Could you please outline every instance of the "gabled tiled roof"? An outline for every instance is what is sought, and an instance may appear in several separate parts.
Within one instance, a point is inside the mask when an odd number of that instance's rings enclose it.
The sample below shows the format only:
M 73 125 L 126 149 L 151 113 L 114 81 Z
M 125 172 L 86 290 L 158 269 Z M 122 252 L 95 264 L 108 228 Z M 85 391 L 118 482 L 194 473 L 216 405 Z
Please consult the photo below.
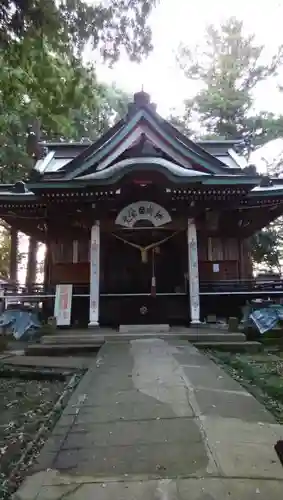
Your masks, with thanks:
M 191 169 L 213 175 L 241 174 L 240 165 L 236 160 L 236 152 L 231 152 L 234 141 L 204 141 L 198 144 L 192 141 L 182 134 L 168 122 L 161 118 L 155 111 L 149 101 L 149 96 L 142 92 L 135 95 L 135 100 L 126 119 L 121 120 L 97 141 L 92 144 L 79 143 L 57 144 L 46 145 L 49 151 L 46 157 L 38 162 L 35 168 L 45 176 L 51 177 L 56 171 L 56 178 L 71 180 L 84 175 L 89 175 L 101 170 L 111 167 L 113 163 L 119 163 L 120 157 L 124 155 L 140 141 L 145 140 L 149 142 L 153 148 L 159 150 L 164 158 L 187 170 Z M 212 149 L 216 149 L 216 154 L 211 154 Z

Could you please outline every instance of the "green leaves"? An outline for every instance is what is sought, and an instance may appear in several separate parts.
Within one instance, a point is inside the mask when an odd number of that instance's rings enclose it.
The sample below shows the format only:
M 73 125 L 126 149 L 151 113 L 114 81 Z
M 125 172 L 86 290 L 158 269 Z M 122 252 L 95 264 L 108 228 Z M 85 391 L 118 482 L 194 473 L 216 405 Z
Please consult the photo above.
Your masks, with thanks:
M 74 139 L 79 140 L 83 137 L 94 139 L 108 128 L 125 108 L 128 98 L 114 87 L 108 87 L 97 82 L 94 70 L 91 66 L 85 67 L 75 58 L 53 52 L 47 41 L 43 44 L 41 40 L 25 39 L 20 43 L 16 41 L 10 45 L 9 51 L 0 50 L 0 182 L 13 182 L 28 175 L 33 162 L 26 152 L 27 132 L 28 126 L 36 120 L 40 120 L 42 137 L 48 140 Z
M 262 264 L 266 265 L 269 270 L 273 270 L 274 268 L 281 273 L 280 261 L 281 253 L 282 237 L 280 238 L 276 229 L 269 227 L 254 234 L 251 239 L 251 252 L 253 261 L 258 264 Z
M 21 43 L 25 39 L 37 39 L 47 38 L 53 51 L 80 57 L 86 44 L 90 41 L 92 49 L 98 49 L 103 58 L 112 63 L 118 59 L 122 46 L 131 59 L 139 60 L 152 49 L 151 40 L 151 30 L 148 24 L 149 15 L 156 2 L 155 0 L 114 0 L 110 2 L 100 1 L 91 3 L 83 0 L 31 0 L 23 2 L 22 0 L 3 0 L 0 6 L 0 47 L 6 49 L 16 40 Z
M 180 65 L 188 79 L 198 80 L 201 89 L 194 97 L 187 100 L 185 114 L 177 120 L 180 127 L 184 130 L 195 131 L 197 122 L 198 135 L 203 138 L 242 139 L 243 147 L 242 152 L 248 159 L 252 151 L 270 141 L 283 136 L 283 114 L 276 114 L 266 111 L 255 113 L 254 105 L 255 101 L 254 92 L 259 84 L 271 77 L 275 78 L 282 67 L 283 59 L 283 49 L 280 45 L 275 54 L 268 59 L 264 53 L 264 47 L 257 44 L 253 35 L 246 35 L 243 30 L 243 23 L 234 18 L 229 18 L 219 29 L 214 26 L 209 26 L 206 33 L 206 37 L 203 45 L 194 49 L 182 46 L 179 51 L 178 59 Z M 282 224 L 280 220 L 252 237 L 252 258 L 255 263 L 263 265 L 269 269 L 275 268 L 280 270 L 280 260 L 282 253 Z M 275 164 L 269 173 L 273 175 L 282 172 L 282 157 Z
M 0 277 L 3 278 L 8 278 L 9 276 L 10 251 L 10 238 L 9 233 L 6 228 L 1 225 L 0 226 Z
M 105 59 L 111 63 L 117 60 L 122 46 L 131 58 L 138 60 L 151 49 L 151 33 L 147 24 L 149 15 L 156 0 L 115 0 L 111 2 L 97 2 L 91 3 L 80 0 L 30 0 L 26 2 L 19 0 L 3 0 L 0 6 L 0 182 L 13 182 L 28 175 L 32 162 L 26 152 L 27 127 L 36 119 L 41 122 L 42 136 L 46 139 L 80 139 L 84 137 L 95 138 L 106 130 L 125 108 L 127 97 L 116 89 L 98 84 L 93 67 L 83 65 L 81 56 L 86 44 L 90 42 L 92 47 L 99 50 Z

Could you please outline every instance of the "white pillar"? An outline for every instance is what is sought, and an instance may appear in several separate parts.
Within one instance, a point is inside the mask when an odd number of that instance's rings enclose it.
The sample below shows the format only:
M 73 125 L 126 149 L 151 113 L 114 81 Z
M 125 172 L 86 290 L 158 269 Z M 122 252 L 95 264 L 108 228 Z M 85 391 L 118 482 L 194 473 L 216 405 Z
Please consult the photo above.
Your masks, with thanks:
M 199 282 L 198 261 L 198 257 L 197 236 L 196 227 L 194 219 L 188 219 L 188 229 L 187 233 L 188 241 L 188 271 L 189 283 L 190 303 L 191 323 L 196 324 L 200 323 L 200 314 L 199 291 Z
M 94 327 L 99 325 L 99 291 L 100 269 L 100 224 L 97 220 L 91 229 L 90 254 L 90 299 L 89 322 L 89 327 Z

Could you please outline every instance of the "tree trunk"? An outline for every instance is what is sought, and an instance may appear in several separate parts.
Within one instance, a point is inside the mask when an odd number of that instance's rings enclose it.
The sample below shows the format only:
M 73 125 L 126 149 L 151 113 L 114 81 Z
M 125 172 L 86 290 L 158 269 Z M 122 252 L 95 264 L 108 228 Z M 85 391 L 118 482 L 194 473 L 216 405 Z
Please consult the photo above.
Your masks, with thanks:
M 28 255 L 27 266 L 26 283 L 26 287 L 31 291 L 36 281 L 37 263 L 37 241 L 34 237 L 30 237 L 29 240 Z
M 16 229 L 12 227 L 10 229 L 10 267 L 9 276 L 11 281 L 16 284 L 17 280 L 18 264 L 18 233 Z

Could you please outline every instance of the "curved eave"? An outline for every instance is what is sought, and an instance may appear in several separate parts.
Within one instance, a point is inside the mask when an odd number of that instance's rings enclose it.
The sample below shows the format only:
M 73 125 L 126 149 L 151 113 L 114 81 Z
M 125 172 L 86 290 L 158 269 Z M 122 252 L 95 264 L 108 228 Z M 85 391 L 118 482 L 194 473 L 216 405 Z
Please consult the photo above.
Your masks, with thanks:
M 87 178 L 87 176 L 83 178 L 66 181 L 62 179 L 53 180 L 31 184 L 29 186 L 32 190 L 39 193 L 43 190 L 62 189 L 82 189 L 89 186 L 93 186 L 110 185 L 115 184 L 122 180 L 127 175 L 133 173 L 152 172 L 152 164 L 143 164 L 142 166 L 136 165 L 129 165 L 120 170 L 116 170 L 111 176 L 109 173 L 109 169 L 95 173 L 96 177 Z M 258 178 L 254 178 L 243 176 L 226 176 L 206 175 L 202 173 L 198 175 L 175 175 L 163 166 L 159 165 L 155 165 L 154 171 L 163 175 L 170 182 L 174 184 L 184 184 L 188 185 L 197 183 L 201 183 L 202 185 L 221 186 L 246 186 L 247 190 L 251 190 L 259 182 Z
M 70 165 L 70 169 L 75 169 L 77 164 L 83 161 L 87 161 L 89 157 L 91 157 L 108 145 L 112 140 L 118 134 L 120 130 L 124 128 L 126 120 L 122 119 L 118 122 L 104 134 L 102 136 L 92 143 L 82 143 L 78 142 L 70 143 L 59 142 L 41 143 L 43 146 L 48 147 L 50 152 L 53 148 L 57 149 L 66 147 L 71 149 L 78 147 L 82 149 L 82 150 L 78 155 L 74 156 L 71 155 L 67 157 L 69 160 L 67 164 Z
M 250 190 L 257 186 L 261 180 L 257 177 L 252 177 L 241 175 L 240 176 L 236 175 L 212 175 L 204 179 L 203 182 L 204 184 L 219 185 L 232 185 L 247 186 Z
M 281 186 L 276 186 L 260 187 L 256 187 L 249 193 L 249 197 L 255 198 L 268 197 L 272 198 L 277 197 L 275 198 L 282 197 L 283 200 L 283 185 Z
M 190 168 L 185 167 L 181 165 L 159 157 L 134 157 L 119 161 L 104 169 L 97 170 L 91 173 L 75 178 L 79 180 L 92 180 L 107 179 L 120 173 L 124 175 L 124 173 L 130 167 L 132 171 L 141 170 L 147 170 L 156 171 L 162 169 L 166 175 L 167 173 L 177 177 L 186 177 L 201 176 L 199 177 L 209 176 L 209 174 Z
M 38 198 L 34 193 L 30 192 L 22 193 L 18 193 L 6 191 L 2 192 L 0 190 L 0 203 L 5 202 L 21 201 L 22 202 L 31 202 L 38 201 Z
M 183 167 L 162 158 L 150 157 L 148 158 L 133 158 L 120 161 L 107 168 L 82 176 L 76 178 L 80 181 L 87 181 L 95 183 L 115 183 L 121 180 L 127 174 L 135 172 L 144 172 L 153 171 L 161 173 L 170 181 L 174 183 L 189 183 L 200 182 L 209 185 L 245 185 L 250 189 L 256 186 L 261 180 L 257 177 L 251 177 L 243 175 L 214 175 Z
M 127 175 L 134 173 L 149 172 L 153 172 L 153 167 L 152 163 L 134 164 L 130 164 L 126 165 L 122 168 L 115 168 L 115 165 L 102 171 L 96 172 L 89 178 L 79 178 L 79 181 L 88 184 L 100 185 L 107 184 L 115 184 L 119 182 Z M 174 170 L 165 167 L 159 164 L 154 164 L 154 172 L 160 173 L 171 182 L 176 184 L 202 182 L 206 175 L 202 173 L 192 175 L 188 175 L 188 172 L 182 172 L 187 170 L 179 166 L 180 170 L 176 167 Z

